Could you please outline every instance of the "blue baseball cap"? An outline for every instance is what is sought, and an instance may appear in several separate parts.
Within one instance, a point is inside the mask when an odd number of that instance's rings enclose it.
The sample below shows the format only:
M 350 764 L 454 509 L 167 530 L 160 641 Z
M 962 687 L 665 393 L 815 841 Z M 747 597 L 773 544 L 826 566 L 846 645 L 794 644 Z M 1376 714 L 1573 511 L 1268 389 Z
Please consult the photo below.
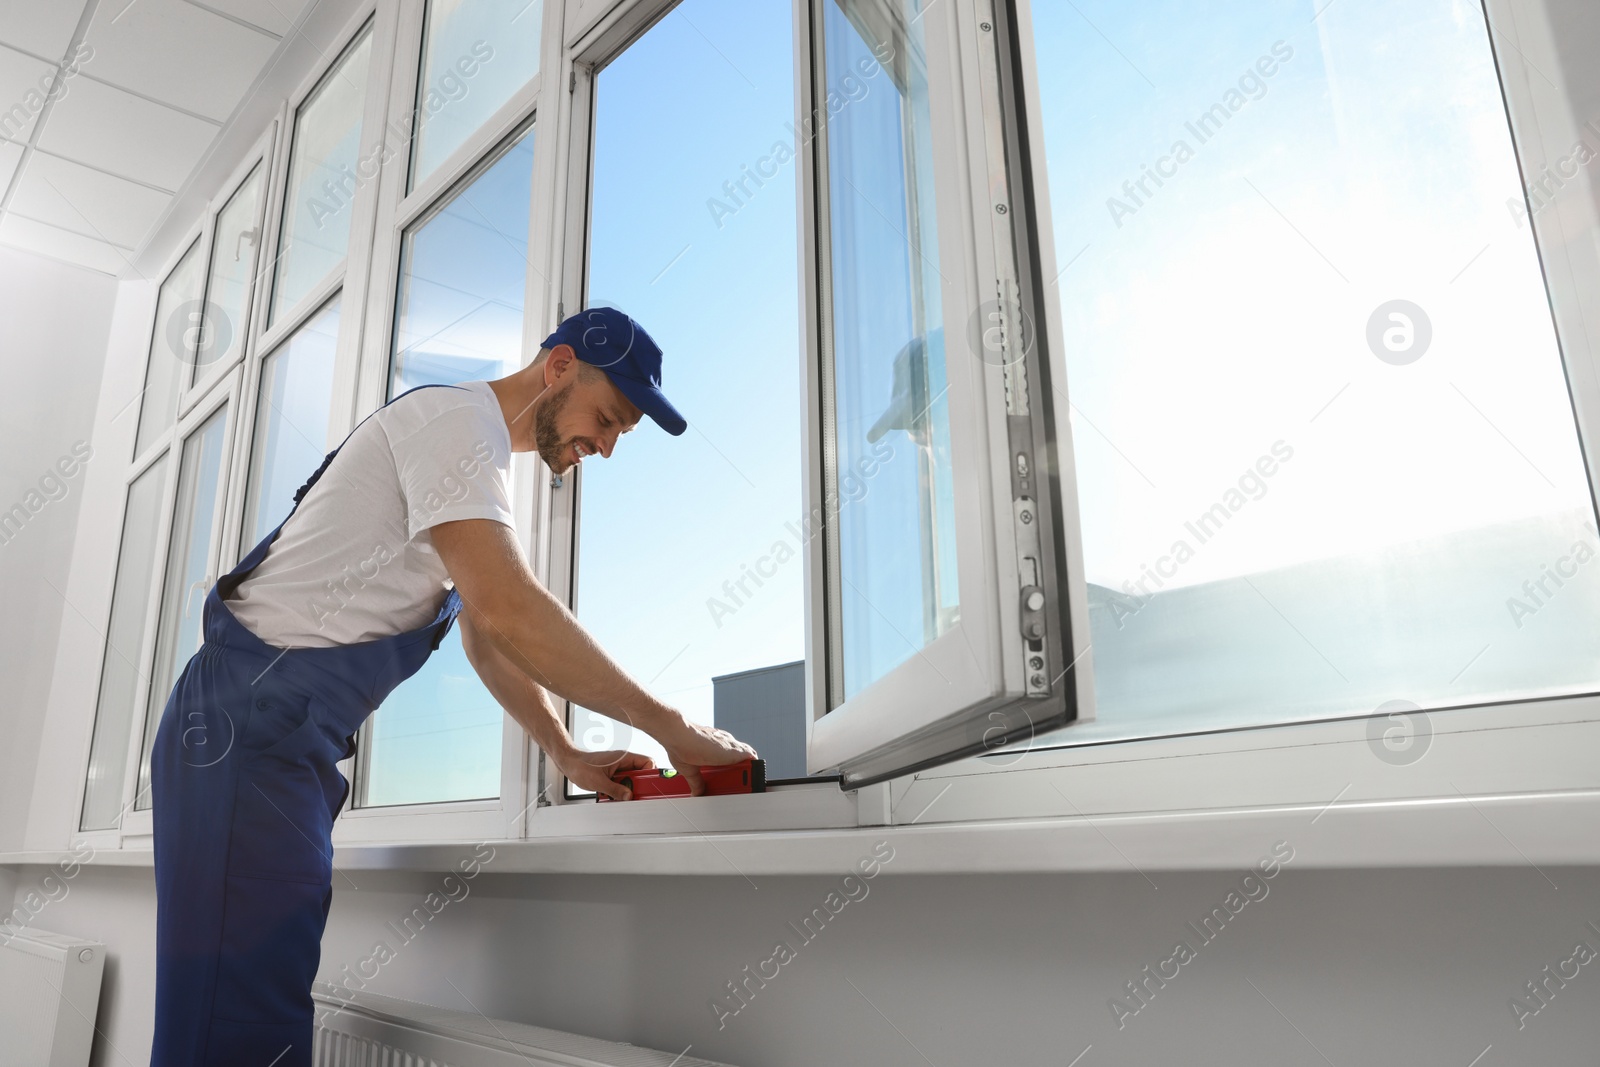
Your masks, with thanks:
M 542 343 L 542 349 L 551 350 L 561 345 L 569 345 L 580 360 L 603 371 L 625 396 L 669 434 L 676 436 L 685 433 L 687 422 L 661 391 L 661 350 L 647 332 L 629 316 L 611 307 L 593 307 L 566 318 Z

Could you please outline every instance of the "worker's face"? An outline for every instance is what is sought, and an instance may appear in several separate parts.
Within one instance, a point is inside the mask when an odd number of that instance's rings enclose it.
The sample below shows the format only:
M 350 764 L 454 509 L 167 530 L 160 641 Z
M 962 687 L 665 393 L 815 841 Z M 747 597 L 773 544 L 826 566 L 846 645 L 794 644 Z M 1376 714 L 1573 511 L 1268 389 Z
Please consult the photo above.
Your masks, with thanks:
M 535 447 L 552 472 L 560 473 L 570 469 L 589 455 L 609 458 L 621 435 L 636 427 L 642 413 L 616 387 L 605 373 L 581 363 L 565 345 L 548 356 L 547 385 L 536 406 L 535 419 Z

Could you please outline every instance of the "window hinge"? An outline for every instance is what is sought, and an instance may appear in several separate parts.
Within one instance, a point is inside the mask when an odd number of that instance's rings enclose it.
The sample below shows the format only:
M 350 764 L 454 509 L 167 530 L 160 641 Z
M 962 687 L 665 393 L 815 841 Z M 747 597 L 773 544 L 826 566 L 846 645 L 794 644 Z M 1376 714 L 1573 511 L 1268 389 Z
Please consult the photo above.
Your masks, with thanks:
M 576 80 L 576 72 L 575 68 L 569 71 L 569 93 L 575 92 Z

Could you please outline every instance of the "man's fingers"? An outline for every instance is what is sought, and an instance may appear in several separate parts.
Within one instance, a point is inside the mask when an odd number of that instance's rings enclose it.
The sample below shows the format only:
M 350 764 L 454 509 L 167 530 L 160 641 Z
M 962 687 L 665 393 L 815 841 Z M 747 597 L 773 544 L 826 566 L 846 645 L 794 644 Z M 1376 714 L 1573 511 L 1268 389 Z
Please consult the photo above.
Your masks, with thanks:
M 698 767 L 690 764 L 677 767 L 681 776 L 685 779 L 689 786 L 691 796 L 703 796 L 706 791 L 706 785 Z
M 583 752 L 579 761 L 565 773 L 575 786 L 618 800 L 632 800 L 632 790 L 626 785 L 614 780 L 614 776 L 628 772 L 650 770 L 655 766 L 648 756 L 621 750 Z
M 623 771 L 652 769 L 655 765 L 652 759 L 648 756 L 625 750 L 597 750 L 580 752 L 577 756 L 582 762 L 607 774 L 613 774 Z
M 654 770 L 655 764 L 651 757 L 630 751 L 623 753 L 617 764 L 612 769 L 613 773 L 620 770 Z

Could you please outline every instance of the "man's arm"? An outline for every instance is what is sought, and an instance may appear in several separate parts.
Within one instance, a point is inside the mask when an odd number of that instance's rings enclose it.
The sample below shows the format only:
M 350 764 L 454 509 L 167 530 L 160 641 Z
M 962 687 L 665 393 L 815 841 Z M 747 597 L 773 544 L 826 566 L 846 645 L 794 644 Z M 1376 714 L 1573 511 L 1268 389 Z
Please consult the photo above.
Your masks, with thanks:
M 655 764 L 648 757 L 623 751 L 589 752 L 579 749 L 570 738 L 546 690 L 510 661 L 478 630 L 469 611 L 459 617 L 463 647 L 472 666 L 496 700 L 529 734 L 560 771 L 582 790 L 607 794 L 618 800 L 631 799 L 630 791 L 613 781 L 609 775 L 618 770 L 650 769 Z
M 571 614 L 531 573 L 510 528 L 493 520 L 473 519 L 442 523 L 430 530 L 434 546 L 455 584 L 474 633 L 535 684 L 580 705 L 640 729 L 657 739 L 698 796 L 705 788 L 697 767 L 730 763 L 754 756 L 755 751 L 726 732 L 687 721 L 679 712 L 653 697 L 611 660 Z M 546 712 L 567 745 L 572 745 L 552 708 Z M 517 707 L 527 707 L 515 690 L 509 694 Z

